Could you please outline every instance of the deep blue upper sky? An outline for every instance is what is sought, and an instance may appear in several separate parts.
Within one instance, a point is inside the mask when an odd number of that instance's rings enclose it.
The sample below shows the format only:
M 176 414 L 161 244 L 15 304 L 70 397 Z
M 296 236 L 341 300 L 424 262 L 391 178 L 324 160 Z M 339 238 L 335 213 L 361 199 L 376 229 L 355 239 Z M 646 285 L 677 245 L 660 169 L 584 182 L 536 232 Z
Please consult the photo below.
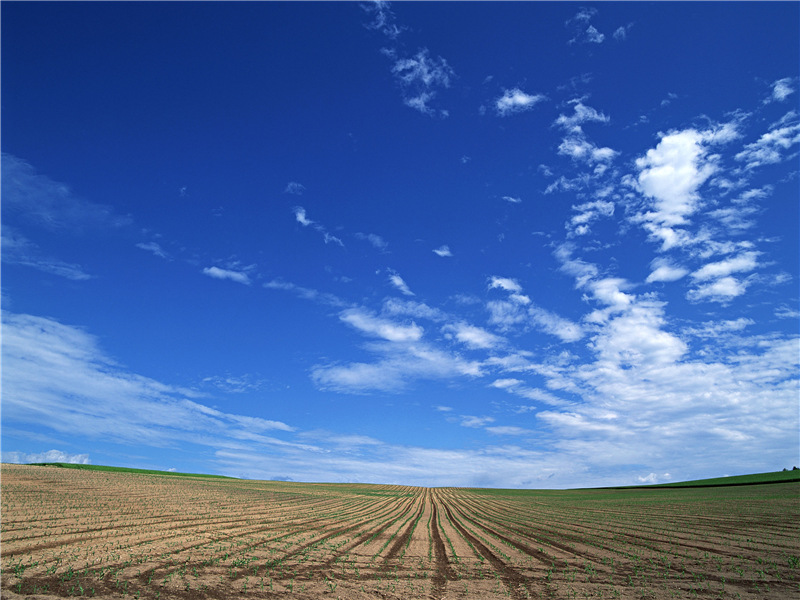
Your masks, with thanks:
M 66 460 L 263 478 L 512 487 L 554 487 L 652 482 L 781 469 L 798 463 L 798 145 L 799 5 L 795 3 L 283 3 L 43 3 L 2 3 L 2 448 L 4 461 Z

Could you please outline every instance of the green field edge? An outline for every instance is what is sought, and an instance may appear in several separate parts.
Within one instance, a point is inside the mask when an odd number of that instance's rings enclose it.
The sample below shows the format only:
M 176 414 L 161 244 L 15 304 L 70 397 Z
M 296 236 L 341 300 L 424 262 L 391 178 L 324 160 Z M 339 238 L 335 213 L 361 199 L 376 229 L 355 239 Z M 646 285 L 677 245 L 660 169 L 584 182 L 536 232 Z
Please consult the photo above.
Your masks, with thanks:
M 572 488 L 573 491 L 592 490 L 630 490 L 700 488 L 755 485 L 800 482 L 800 469 L 722 477 L 661 484 L 645 484 L 622 486 L 605 486 L 586 488 Z M 169 471 L 97 465 L 51 462 L 42 463 L 28 463 L 29 466 L 39 466 L 122 473 L 126 473 L 175 477 L 185 477 L 230 480 L 239 480 L 239 478 L 220 475 L 175 472 Z M 556 492 L 560 490 L 508 489 L 465 488 L 480 492 L 491 493 L 520 494 L 531 492 Z
M 789 470 L 743 475 L 713 478 L 670 483 L 626 486 L 615 486 L 592 488 L 590 489 L 648 489 L 671 488 L 696 488 L 753 485 L 781 483 L 800 482 L 800 469 Z
M 158 470 L 142 469 L 122 467 L 68 463 L 50 462 L 42 463 L 26 463 L 30 466 L 37 466 L 52 467 L 94 471 L 127 473 L 164 476 L 221 479 L 235 480 L 236 478 L 227 476 L 219 475 L 188 473 L 177 472 Z

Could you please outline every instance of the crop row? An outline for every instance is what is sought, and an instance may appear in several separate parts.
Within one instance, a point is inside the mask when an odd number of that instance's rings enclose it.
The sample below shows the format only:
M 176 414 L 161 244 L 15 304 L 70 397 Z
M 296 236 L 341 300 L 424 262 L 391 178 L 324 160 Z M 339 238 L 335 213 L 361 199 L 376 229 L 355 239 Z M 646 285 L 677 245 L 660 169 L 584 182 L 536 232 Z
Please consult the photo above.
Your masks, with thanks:
M 309 484 L 82 471 L 55 468 L 2 465 L 2 517 L 0 535 L 3 597 L 15 598 L 33 594 L 117 598 L 322 598 L 585 598 L 739 598 L 754 594 L 767 598 L 785 598 L 800 593 L 800 486 L 791 483 L 733 488 L 559 491 L 515 491 L 358 485 Z

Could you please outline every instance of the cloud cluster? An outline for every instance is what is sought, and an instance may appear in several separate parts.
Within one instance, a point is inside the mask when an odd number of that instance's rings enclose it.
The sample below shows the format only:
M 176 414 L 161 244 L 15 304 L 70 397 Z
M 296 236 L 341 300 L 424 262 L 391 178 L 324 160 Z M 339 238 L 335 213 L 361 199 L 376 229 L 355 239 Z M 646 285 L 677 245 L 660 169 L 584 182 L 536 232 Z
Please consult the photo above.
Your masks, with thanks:
M 495 109 L 498 115 L 503 117 L 522 112 L 532 109 L 537 104 L 545 100 L 545 96 L 540 94 L 530 95 L 517 88 L 512 89 L 506 89 L 501 97 L 497 98 L 495 102 Z

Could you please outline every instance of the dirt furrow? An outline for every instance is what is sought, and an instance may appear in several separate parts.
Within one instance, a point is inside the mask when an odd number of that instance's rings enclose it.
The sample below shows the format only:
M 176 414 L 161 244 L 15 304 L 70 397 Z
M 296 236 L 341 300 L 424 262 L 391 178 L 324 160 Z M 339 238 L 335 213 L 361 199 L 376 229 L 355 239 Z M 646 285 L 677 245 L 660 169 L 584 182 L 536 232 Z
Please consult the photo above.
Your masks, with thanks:
M 456 575 L 449 563 L 444 543 L 441 536 L 438 523 L 438 507 L 435 501 L 432 500 L 433 504 L 433 514 L 431 522 L 431 530 L 432 534 L 436 566 L 436 572 L 432 579 L 433 587 L 431 597 L 435 600 L 443 600 L 448 580 L 452 581 L 456 579 Z

